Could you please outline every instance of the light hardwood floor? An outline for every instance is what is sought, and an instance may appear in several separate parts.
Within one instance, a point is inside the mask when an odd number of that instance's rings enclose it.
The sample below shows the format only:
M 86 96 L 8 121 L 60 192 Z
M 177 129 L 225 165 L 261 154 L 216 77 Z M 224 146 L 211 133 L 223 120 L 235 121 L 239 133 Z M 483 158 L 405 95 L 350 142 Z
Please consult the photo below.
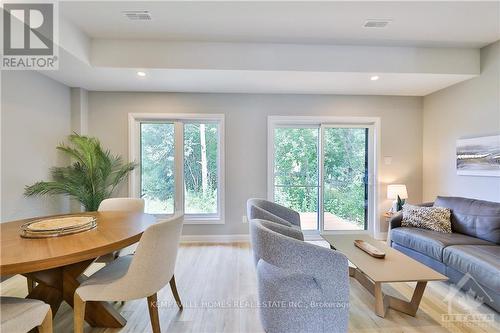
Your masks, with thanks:
M 226 243 L 224 244 L 182 244 L 180 248 L 175 275 L 184 310 L 179 312 L 168 285 L 158 293 L 160 320 L 162 332 L 194 332 L 262 332 L 257 307 L 256 280 L 249 243 Z M 373 311 L 374 298 L 356 280 L 351 279 L 351 302 L 349 328 L 349 332 L 425 332 L 429 333 L 442 332 L 500 332 L 499 321 L 477 325 L 468 325 L 453 324 L 449 327 L 444 327 L 442 315 L 448 313 L 448 306 L 444 299 L 448 292 L 455 290 L 449 284 L 438 282 L 429 282 L 419 309 L 415 318 L 389 309 L 386 318 L 377 317 Z M 86 332 L 151 332 L 146 300 L 114 304 L 128 321 L 126 327 L 120 330 L 112 329 L 92 329 L 86 324 Z M 16 276 L 1 283 L 1 295 L 24 297 L 26 293 L 26 279 L 21 276 Z M 54 323 L 54 332 L 72 332 L 72 310 L 64 303 L 57 314 Z M 413 290 L 414 284 L 398 283 L 390 286 L 386 292 L 409 298 Z M 461 304 L 455 300 L 452 305 L 454 313 L 470 313 L 474 311 L 471 306 Z M 481 305 L 475 312 L 497 316 L 490 308 Z M 100 267 L 96 263 L 91 269 L 95 270 Z

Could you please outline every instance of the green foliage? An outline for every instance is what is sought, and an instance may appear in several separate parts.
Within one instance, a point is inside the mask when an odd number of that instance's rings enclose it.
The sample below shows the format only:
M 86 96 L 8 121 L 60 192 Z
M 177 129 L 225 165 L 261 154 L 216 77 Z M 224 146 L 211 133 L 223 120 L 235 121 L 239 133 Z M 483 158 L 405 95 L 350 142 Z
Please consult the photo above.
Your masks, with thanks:
M 325 183 L 324 203 L 325 211 L 363 226 L 365 217 L 365 173 L 366 171 L 365 160 L 366 130 L 362 128 L 327 128 L 324 135 L 325 141 L 324 175 Z
M 363 226 L 365 221 L 365 158 L 366 130 L 362 128 L 324 128 L 324 182 L 324 207 L 325 211 Z M 318 181 L 319 169 L 318 162 L 319 150 L 318 146 L 319 128 L 276 128 L 275 133 L 275 200 L 284 205 L 301 212 L 316 212 L 318 208 Z
M 324 166 L 325 175 L 324 200 L 325 211 L 363 226 L 365 221 L 365 160 L 366 130 L 362 128 L 326 128 L 324 134 L 325 147 Z M 319 153 L 319 128 L 277 128 L 275 134 L 275 201 L 302 212 L 314 212 L 318 211 Z M 217 205 L 218 168 L 217 164 L 218 150 L 218 126 L 214 124 L 185 123 L 184 128 L 184 176 L 185 212 L 189 214 L 204 213 L 215 213 Z M 174 195 L 175 191 L 174 176 L 174 125 L 170 123 L 142 123 L 141 128 L 141 179 L 142 195 L 146 199 L 148 211 L 156 213 L 172 213 L 174 209 Z M 206 164 L 206 172 L 204 176 L 203 160 Z
M 110 151 L 102 149 L 98 139 L 76 134 L 71 134 L 69 138 L 70 145 L 61 144 L 56 148 L 69 156 L 74 161 L 70 166 L 62 167 L 53 167 L 51 170 L 52 181 L 40 181 L 30 186 L 26 186 L 24 194 L 27 196 L 53 194 L 63 194 L 76 199 L 83 205 L 86 211 L 96 211 L 102 200 L 109 198 L 117 186 L 136 165 L 133 163 L 123 163 L 122 158 L 118 156 L 111 155 Z
M 184 128 L 184 179 L 185 201 L 185 212 L 189 214 L 212 213 L 217 213 L 218 164 L 218 124 L 213 124 L 185 123 Z M 174 174 L 175 169 L 174 160 L 174 125 L 170 123 L 142 123 L 141 128 L 141 192 L 146 201 L 147 212 L 167 214 L 174 212 L 174 195 L 175 191 Z M 204 181 L 202 161 L 206 160 L 206 172 Z M 202 132 L 205 138 L 202 144 Z M 206 188 L 202 187 L 206 180 Z
M 184 177 L 185 187 L 188 192 L 193 192 L 195 196 L 198 194 L 202 195 L 202 171 L 201 164 L 202 154 L 200 134 L 200 124 L 184 124 Z M 213 193 L 217 188 L 217 145 L 218 137 L 216 124 L 205 124 L 205 139 L 208 177 L 208 186 L 205 195 L 213 198 Z
M 153 213 L 174 213 L 174 194 L 175 190 L 174 175 L 174 156 L 175 152 L 174 139 L 174 127 L 173 123 L 141 123 L 141 195 L 146 201 L 147 207 L 147 211 Z
M 205 124 L 205 131 L 204 129 L 205 138 L 207 169 L 207 187 L 204 192 L 202 185 L 202 150 L 200 134 L 202 130 L 199 123 L 190 123 L 184 125 L 184 167 L 186 196 L 185 205 L 185 213 L 216 213 L 217 207 L 217 188 L 218 176 L 217 172 L 218 138 L 218 126 L 215 124 Z
M 276 196 L 275 200 L 284 205 L 303 212 L 312 212 L 317 210 L 318 158 L 318 129 L 310 128 L 277 128 L 275 132 L 275 173 Z
M 189 191 L 185 193 L 185 213 L 190 214 L 202 214 L 217 213 L 217 190 L 213 190 L 209 193 L 204 194 L 200 192 Z

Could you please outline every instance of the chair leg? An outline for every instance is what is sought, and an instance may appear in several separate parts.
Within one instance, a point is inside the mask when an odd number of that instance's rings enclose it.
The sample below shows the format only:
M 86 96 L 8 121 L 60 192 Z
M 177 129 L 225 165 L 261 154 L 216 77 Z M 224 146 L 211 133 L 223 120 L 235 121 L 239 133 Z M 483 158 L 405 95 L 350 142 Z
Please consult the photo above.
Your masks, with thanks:
M 35 286 L 35 281 L 30 278 L 27 278 L 27 285 L 28 293 L 32 293 L 30 292 L 35 288 L 36 284 Z
M 146 298 L 147 299 L 149 312 L 151 323 L 153 333 L 159 333 L 161 332 L 159 319 L 157 301 L 157 295 L 156 293 Z
M 85 308 L 86 302 L 81 299 L 79 295 L 75 292 L 74 297 L 74 333 L 82 333 L 84 332 L 84 328 Z
M 43 321 L 39 327 L 38 325 L 38 332 L 41 333 L 51 333 L 53 332 L 52 321 L 52 312 L 50 308 L 46 315 Z
M 175 276 L 172 276 L 170 283 L 171 290 L 173 294 L 175 300 L 180 310 L 184 309 L 182 304 L 176 287 Z

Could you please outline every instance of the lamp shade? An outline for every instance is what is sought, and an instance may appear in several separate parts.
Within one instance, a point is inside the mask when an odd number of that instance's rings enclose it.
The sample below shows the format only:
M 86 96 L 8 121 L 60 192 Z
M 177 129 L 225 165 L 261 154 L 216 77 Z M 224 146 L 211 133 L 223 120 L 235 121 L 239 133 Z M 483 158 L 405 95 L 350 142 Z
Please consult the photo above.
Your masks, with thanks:
M 387 198 L 389 199 L 396 200 L 398 196 L 402 199 L 407 199 L 408 197 L 406 185 L 402 184 L 392 184 L 387 186 Z

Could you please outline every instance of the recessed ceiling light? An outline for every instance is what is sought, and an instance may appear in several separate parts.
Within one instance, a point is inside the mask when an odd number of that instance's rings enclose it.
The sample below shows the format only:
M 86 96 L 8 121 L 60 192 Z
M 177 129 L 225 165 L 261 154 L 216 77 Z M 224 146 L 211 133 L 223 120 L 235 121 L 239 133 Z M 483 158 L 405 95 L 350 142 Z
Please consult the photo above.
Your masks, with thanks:
M 386 28 L 392 21 L 392 19 L 388 19 L 367 19 L 363 25 L 364 28 Z
M 127 19 L 134 21 L 148 21 L 152 19 L 150 12 L 147 10 L 124 10 L 126 11 L 122 11 L 122 12 Z
M 146 75 L 146 73 L 142 71 L 138 71 L 137 74 L 137 75 L 141 77 L 145 77 Z
M 373 76 L 371 76 L 370 79 L 371 81 L 375 81 L 379 80 L 379 76 L 375 75 Z

